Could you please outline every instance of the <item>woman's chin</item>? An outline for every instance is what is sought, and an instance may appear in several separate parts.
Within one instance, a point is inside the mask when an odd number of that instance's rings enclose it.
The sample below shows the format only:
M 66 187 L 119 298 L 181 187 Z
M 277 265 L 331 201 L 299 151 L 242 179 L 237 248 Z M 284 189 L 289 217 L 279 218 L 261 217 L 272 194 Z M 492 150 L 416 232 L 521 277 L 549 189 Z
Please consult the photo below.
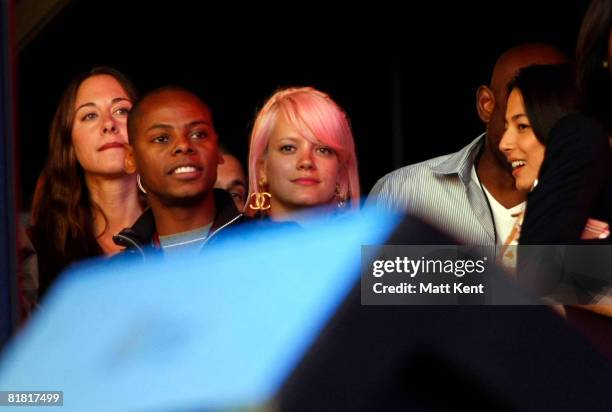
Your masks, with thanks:
M 526 194 L 526 193 L 530 192 L 533 186 L 533 182 L 529 183 L 530 182 L 517 182 L 516 184 L 516 188 L 518 191 Z

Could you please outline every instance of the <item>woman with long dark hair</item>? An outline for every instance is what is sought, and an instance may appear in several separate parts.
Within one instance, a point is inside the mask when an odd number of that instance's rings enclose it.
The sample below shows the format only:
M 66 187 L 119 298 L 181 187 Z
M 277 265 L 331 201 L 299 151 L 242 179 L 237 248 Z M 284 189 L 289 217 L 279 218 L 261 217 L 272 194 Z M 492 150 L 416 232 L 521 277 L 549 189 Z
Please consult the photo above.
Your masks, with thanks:
M 612 134 L 612 79 L 610 65 L 612 61 L 612 51 L 610 47 L 612 30 L 612 0 L 593 0 L 586 11 L 577 41 L 577 71 L 576 80 L 579 99 L 579 109 L 582 114 L 563 117 L 551 128 L 541 169 L 538 176 L 539 184 L 529 195 L 519 243 L 523 245 L 564 245 L 571 244 L 592 245 L 611 244 L 609 226 L 612 222 L 612 160 L 609 138 Z M 519 251 L 518 272 L 525 278 L 549 277 L 560 284 L 562 303 L 578 303 L 586 306 L 566 306 L 567 319 L 577 324 L 593 337 L 596 343 L 608 342 L 601 347 L 609 347 L 612 328 L 609 320 L 587 313 L 584 309 L 612 317 L 612 279 L 589 271 L 595 267 L 594 263 L 605 256 L 591 256 L 577 272 L 569 268 L 567 252 L 563 262 L 547 258 L 553 252 L 547 248 L 542 248 L 537 251 L 527 248 Z M 571 253 L 587 256 L 583 251 L 595 249 L 571 249 Z M 580 261 L 581 256 L 572 256 L 573 260 Z
M 124 167 L 125 145 L 128 140 L 126 123 L 128 114 L 137 97 L 136 89 L 125 76 L 112 68 L 100 67 L 75 77 L 65 90 L 52 121 L 49 144 L 49 157 L 41 175 L 34 196 L 32 218 L 33 225 L 30 234 L 38 255 L 40 286 L 41 296 L 62 270 L 75 261 L 100 255 L 109 255 L 121 249 L 112 242 L 112 235 L 131 225 L 143 211 L 138 192 L 136 177 L 125 172 Z

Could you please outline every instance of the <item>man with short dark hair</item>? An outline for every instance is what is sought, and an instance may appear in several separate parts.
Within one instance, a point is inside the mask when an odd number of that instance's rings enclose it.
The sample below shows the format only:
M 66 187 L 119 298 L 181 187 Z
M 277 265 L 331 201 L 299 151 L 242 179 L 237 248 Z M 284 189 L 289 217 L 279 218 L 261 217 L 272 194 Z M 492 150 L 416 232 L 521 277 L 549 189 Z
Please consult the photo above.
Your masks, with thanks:
M 198 250 L 221 230 L 240 220 L 242 216 L 236 209 L 231 198 L 225 191 L 213 189 L 217 175 L 217 166 L 222 160 L 218 148 L 218 138 L 213 125 L 212 115 L 207 105 L 193 93 L 179 87 L 165 87 L 151 92 L 137 102 L 129 116 L 128 123 L 129 142 L 126 154 L 126 170 L 130 173 L 139 173 L 139 185 L 146 194 L 150 207 L 131 228 L 125 229 L 114 237 L 114 242 L 131 250 L 143 252 L 143 246 L 152 244 L 168 252 L 176 250 Z

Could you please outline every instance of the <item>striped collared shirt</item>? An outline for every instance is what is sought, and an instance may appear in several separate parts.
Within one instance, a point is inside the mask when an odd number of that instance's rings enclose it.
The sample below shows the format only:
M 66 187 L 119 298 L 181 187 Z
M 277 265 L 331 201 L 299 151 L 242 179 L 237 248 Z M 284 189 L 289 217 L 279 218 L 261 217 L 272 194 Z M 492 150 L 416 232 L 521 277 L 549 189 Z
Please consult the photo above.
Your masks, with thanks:
M 483 191 L 479 184 L 471 178 L 471 171 L 477 156 L 484 142 L 484 133 L 471 143 L 456 153 L 435 158 L 419 163 L 403 167 L 388 174 L 380 179 L 373 188 L 367 200 L 367 204 L 375 204 L 384 210 L 403 212 L 417 216 L 465 244 L 487 246 L 495 245 L 494 222 Z

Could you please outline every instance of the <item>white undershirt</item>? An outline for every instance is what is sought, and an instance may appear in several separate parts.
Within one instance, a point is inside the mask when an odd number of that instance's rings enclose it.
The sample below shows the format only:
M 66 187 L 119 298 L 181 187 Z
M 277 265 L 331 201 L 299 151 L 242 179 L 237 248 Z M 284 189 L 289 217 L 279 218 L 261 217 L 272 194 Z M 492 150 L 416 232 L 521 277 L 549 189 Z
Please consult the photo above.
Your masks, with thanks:
M 495 199 L 489 192 L 483 184 L 482 187 L 489 202 L 493 215 L 493 219 L 497 235 L 497 243 L 502 244 L 506 241 L 517 219 L 517 215 L 524 210 L 526 203 L 525 201 L 511 208 L 506 208 Z M 473 165 L 471 173 L 471 177 L 475 182 L 480 187 L 480 183 L 474 167 Z

